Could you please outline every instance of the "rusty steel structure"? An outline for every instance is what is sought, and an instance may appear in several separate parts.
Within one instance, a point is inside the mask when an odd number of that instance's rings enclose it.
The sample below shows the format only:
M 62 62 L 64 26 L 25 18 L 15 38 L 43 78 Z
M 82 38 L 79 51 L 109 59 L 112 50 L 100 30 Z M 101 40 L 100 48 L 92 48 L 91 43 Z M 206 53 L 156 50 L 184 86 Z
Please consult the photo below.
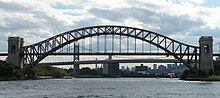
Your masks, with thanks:
M 69 31 L 59 34 L 47 39 L 32 45 L 26 46 L 23 47 L 24 63 L 27 66 L 33 66 L 37 64 L 46 57 L 50 55 L 164 55 L 168 56 L 171 55 L 189 68 L 190 70 L 194 70 L 198 65 L 199 61 L 198 59 L 199 55 L 199 47 L 186 44 L 175 40 L 163 35 L 150 31 L 133 27 L 121 26 L 105 25 L 103 26 L 94 26 L 77 29 Z M 79 44 L 78 40 L 84 40 L 81 45 L 82 45 L 89 42 L 93 42 L 95 41 L 90 40 L 86 40 L 86 43 L 85 40 L 87 38 L 93 38 L 94 36 L 96 40 L 95 43 L 99 43 L 94 46 L 97 47 L 95 52 L 82 51 L 76 52 L 78 53 L 72 52 L 73 53 L 67 52 L 57 52 L 57 50 L 69 45 L 70 48 L 70 44 L 73 43 Z M 147 47 L 156 47 L 156 50 L 150 50 L 146 52 L 144 46 L 146 43 L 150 45 Z M 129 46 L 130 38 L 134 38 L 133 42 L 134 46 Z M 138 51 L 140 47 L 140 43 L 138 44 L 137 40 L 141 41 L 143 43 L 141 47 L 142 47 L 142 51 Z M 109 44 L 107 43 L 107 39 L 111 39 L 111 49 L 108 48 Z M 116 49 L 116 45 L 115 47 L 116 41 L 115 43 L 116 39 L 115 37 L 117 37 L 117 52 Z M 126 48 L 127 49 L 124 49 L 123 44 L 124 44 L 127 43 Z M 123 40 L 127 38 L 127 42 Z M 100 43 L 105 43 L 101 46 Z M 132 51 L 128 49 L 133 48 Z M 102 36 L 102 39 L 98 38 Z M 111 35 L 111 37 L 109 36 L 107 35 Z M 68 51 L 68 46 L 67 49 Z M 102 50 L 100 49 L 103 48 Z M 112 51 L 107 51 L 110 50 Z

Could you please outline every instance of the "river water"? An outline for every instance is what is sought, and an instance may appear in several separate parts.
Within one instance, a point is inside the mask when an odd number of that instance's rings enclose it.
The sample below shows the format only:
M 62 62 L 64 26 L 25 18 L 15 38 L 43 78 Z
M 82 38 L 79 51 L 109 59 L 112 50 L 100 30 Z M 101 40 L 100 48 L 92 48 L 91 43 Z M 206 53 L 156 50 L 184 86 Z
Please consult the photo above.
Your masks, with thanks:
M 196 81 L 198 82 L 182 81 L 177 79 L 159 78 L 161 79 L 149 78 L 75 78 L 71 79 L 59 79 L 37 80 L 13 81 L 0 81 L 0 98 L 220 98 L 220 82 L 204 82 Z

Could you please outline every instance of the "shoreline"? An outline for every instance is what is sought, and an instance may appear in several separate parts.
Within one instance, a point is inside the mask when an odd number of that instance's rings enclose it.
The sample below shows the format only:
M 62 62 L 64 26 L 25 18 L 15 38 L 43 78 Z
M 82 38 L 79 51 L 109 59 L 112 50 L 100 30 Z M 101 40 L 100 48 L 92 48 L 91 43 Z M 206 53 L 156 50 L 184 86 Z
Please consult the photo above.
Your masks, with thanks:
M 189 81 L 220 81 L 220 79 L 216 79 L 204 78 L 187 78 L 182 80 Z
M 164 78 L 170 78 L 168 77 L 101 77 L 95 76 L 97 77 L 88 76 L 90 77 L 81 76 L 79 77 L 67 77 L 57 78 L 53 78 L 49 77 L 51 78 L 47 78 L 43 77 L 45 78 L 30 79 L 26 79 L 22 78 L 24 79 L 12 78 L 0 78 L 0 81 L 16 81 L 29 80 L 39 80 L 52 79 L 66 79 L 79 78 L 153 78 L 157 79 Z M 175 78 L 177 77 L 172 77 Z M 171 77 L 170 79 L 172 79 Z
M 18 81 L 23 80 L 27 80 L 29 79 L 24 79 L 12 78 L 0 78 L 0 81 Z
M 80 78 L 153 78 L 157 79 L 164 78 L 170 78 L 170 79 L 174 78 L 178 78 L 179 77 L 171 77 L 173 78 L 167 77 L 108 77 L 94 76 L 83 76 L 77 77 L 67 76 L 63 76 L 65 77 L 57 78 L 53 78 L 55 77 L 51 78 L 52 77 L 47 78 L 46 77 L 34 79 L 30 79 L 20 78 L 22 79 L 14 78 L 0 78 L 0 81 L 15 81 L 30 80 L 38 80 L 53 79 L 65 79 Z M 214 81 L 220 81 L 220 79 L 210 78 L 191 78 L 181 79 L 179 78 L 179 80 L 188 81 L 208 81 L 206 82 L 211 81 L 209 82 Z

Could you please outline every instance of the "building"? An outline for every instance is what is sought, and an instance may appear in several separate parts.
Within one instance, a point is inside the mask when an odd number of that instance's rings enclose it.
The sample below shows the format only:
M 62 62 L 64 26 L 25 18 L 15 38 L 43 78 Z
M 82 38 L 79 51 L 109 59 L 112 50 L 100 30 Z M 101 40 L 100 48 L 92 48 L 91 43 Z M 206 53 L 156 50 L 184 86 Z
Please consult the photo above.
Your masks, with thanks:
M 174 64 L 167 64 L 167 68 L 170 69 L 174 66 L 171 66 Z
M 127 65 L 126 70 L 128 72 L 130 72 L 130 69 Z
M 161 74 L 162 73 L 166 72 L 166 68 L 167 70 L 166 66 L 162 65 L 160 65 L 159 67 L 158 65 L 158 70 Z
M 174 63 L 174 70 L 176 70 L 178 66 L 178 64 L 176 63 Z
M 121 70 L 124 71 L 125 71 L 125 66 L 121 66 Z
M 143 73 L 143 74 L 147 73 L 148 69 L 148 66 L 143 66 L 143 64 L 140 65 L 142 66 L 135 66 L 135 72 L 139 73 Z
M 119 63 L 111 63 L 107 64 L 103 64 L 103 74 L 104 74 L 113 75 L 111 76 L 119 75 Z
M 157 64 L 153 64 L 153 70 L 156 70 L 157 68 Z
M 135 67 L 132 67 L 131 70 L 133 72 L 135 72 Z

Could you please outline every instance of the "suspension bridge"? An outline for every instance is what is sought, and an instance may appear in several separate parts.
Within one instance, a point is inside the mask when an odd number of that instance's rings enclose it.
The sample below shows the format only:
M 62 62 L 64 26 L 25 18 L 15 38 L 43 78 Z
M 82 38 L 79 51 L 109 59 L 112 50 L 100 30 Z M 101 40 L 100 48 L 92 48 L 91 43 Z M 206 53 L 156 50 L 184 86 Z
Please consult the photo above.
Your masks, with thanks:
M 117 60 L 105 60 L 81 61 L 78 58 L 83 55 L 87 55 L 91 56 L 96 55 L 128 55 L 151 56 L 157 56 L 159 55 L 168 57 L 171 56 L 177 61 L 187 66 L 191 71 L 195 71 L 195 69 L 200 69 L 205 71 L 214 70 L 213 65 L 213 56 L 219 56 L 219 54 L 213 54 L 213 40 L 211 36 L 204 36 L 200 37 L 199 42 L 199 46 L 195 46 L 186 44 L 158 33 L 147 30 L 132 27 L 122 26 L 105 25 L 103 26 L 93 26 L 76 29 L 59 34 L 37 43 L 27 46 L 23 46 L 24 42 L 23 38 L 17 37 L 9 37 L 8 42 L 8 53 L 2 54 L 0 55 L 7 55 L 7 62 L 14 64 L 23 68 L 29 69 L 45 60 L 51 56 L 62 56 L 60 55 L 69 56 L 74 56 L 71 62 L 66 61 L 57 63 L 74 64 L 74 69 L 79 71 L 79 64 L 88 63 L 93 63 L 116 62 Z M 118 60 L 118 62 L 147 62 L 146 58 L 141 60 L 129 59 L 131 60 Z M 78 48 L 83 47 L 85 48 Z

